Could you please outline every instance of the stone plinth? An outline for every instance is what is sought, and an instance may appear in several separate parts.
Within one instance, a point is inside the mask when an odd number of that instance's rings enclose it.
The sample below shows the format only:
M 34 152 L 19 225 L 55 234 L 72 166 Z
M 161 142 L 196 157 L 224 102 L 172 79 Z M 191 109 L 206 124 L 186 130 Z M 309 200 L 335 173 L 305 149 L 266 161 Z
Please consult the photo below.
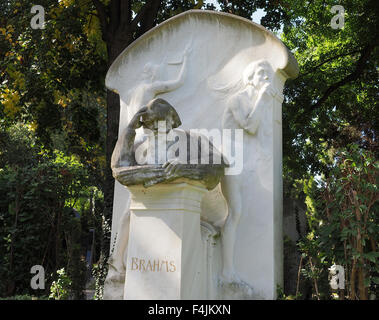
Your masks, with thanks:
M 145 299 L 199 299 L 201 280 L 204 266 L 202 256 L 203 249 L 201 240 L 200 227 L 201 199 L 208 190 L 199 183 L 185 182 L 181 183 L 159 184 L 147 188 L 140 185 L 127 187 L 131 193 L 130 216 L 130 229 L 126 267 L 126 277 L 124 295 L 124 299 L 128 300 Z

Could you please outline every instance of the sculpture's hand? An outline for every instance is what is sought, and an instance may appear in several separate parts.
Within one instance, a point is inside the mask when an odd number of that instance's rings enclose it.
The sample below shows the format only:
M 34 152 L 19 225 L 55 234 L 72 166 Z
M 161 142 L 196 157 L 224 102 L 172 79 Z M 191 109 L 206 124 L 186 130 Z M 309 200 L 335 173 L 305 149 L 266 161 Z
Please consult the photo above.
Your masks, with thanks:
M 165 173 L 168 175 L 173 175 L 177 174 L 179 169 L 180 169 L 180 163 L 178 159 L 171 159 L 164 163 L 163 168 L 165 168 Z
M 185 49 L 184 54 L 186 56 L 188 56 L 193 50 L 192 46 L 192 42 L 188 44 Z
M 192 45 L 192 41 L 190 41 L 186 46 L 184 50 L 183 55 L 182 61 L 183 63 L 188 56 L 193 50 Z
M 140 120 L 141 116 L 147 113 L 147 109 L 148 108 L 144 107 L 138 111 L 133 117 L 129 123 L 128 127 L 135 130 L 142 126 L 142 124 Z
M 265 94 L 273 97 L 274 96 L 276 95 L 276 92 L 272 85 L 270 83 L 266 83 L 262 86 L 261 91 L 261 95 Z

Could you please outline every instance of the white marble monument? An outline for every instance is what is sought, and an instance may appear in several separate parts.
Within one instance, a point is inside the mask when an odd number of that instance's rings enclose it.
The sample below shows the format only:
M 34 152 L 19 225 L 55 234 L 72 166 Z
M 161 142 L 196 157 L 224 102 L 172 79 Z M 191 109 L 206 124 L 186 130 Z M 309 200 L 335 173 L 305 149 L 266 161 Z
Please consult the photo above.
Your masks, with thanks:
M 156 184 L 150 187 L 135 186 L 128 188 L 116 181 L 112 227 L 112 244 L 117 244 L 117 233 L 124 232 L 130 241 L 117 249 L 128 254 L 111 258 L 118 260 L 118 280 L 105 283 L 105 299 L 276 299 L 277 285 L 282 285 L 283 272 L 282 219 L 282 92 L 286 79 L 297 77 L 298 63 L 281 41 L 263 27 L 238 16 L 210 11 L 192 10 L 176 16 L 155 27 L 125 49 L 110 67 L 106 79 L 106 87 L 119 93 L 121 102 L 119 137 L 123 135 L 133 116 L 152 99 L 161 98 L 168 101 L 178 112 L 183 130 L 202 129 L 212 137 L 213 144 L 226 155 L 231 167 L 225 169 L 225 174 L 218 185 L 210 190 L 190 179 Z M 163 260 L 166 272 L 142 272 L 156 267 Z M 186 193 L 183 197 L 199 204 L 194 210 L 189 203 L 180 202 L 180 192 Z M 193 252 L 195 259 L 188 259 L 188 252 Z M 217 139 L 217 132 L 234 134 L 221 134 L 222 139 Z M 156 228 L 157 232 L 145 232 L 150 228 Z M 137 137 L 144 133 L 138 128 Z M 138 206 L 147 201 L 150 205 Z M 174 198 L 171 202 L 163 199 Z

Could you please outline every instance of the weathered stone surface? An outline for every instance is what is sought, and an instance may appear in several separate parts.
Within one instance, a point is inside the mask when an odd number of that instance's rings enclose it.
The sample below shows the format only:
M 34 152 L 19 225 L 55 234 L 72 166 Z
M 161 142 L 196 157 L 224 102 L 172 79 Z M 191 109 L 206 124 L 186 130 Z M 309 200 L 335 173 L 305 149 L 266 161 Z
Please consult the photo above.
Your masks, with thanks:
M 204 186 L 209 190 L 215 189 L 224 173 L 225 165 L 202 165 L 180 164 L 180 172 L 173 175 L 168 175 L 164 168 L 160 165 L 149 165 L 120 168 L 113 171 L 113 176 L 122 184 L 126 186 L 138 185 L 142 185 L 147 188 L 155 184 L 171 182 L 179 179 L 186 178 L 192 180 L 203 182 Z

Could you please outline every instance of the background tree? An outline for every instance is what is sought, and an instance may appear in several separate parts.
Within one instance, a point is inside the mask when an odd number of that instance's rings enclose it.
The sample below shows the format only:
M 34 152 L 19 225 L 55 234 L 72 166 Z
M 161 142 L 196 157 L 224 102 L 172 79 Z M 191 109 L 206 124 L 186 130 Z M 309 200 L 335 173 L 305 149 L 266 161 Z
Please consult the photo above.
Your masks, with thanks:
M 336 1 L 306 1 L 280 1 L 286 12 L 281 38 L 295 55 L 300 67 L 300 74 L 298 78 L 288 83 L 285 89 L 285 101 L 283 109 L 284 176 L 287 187 L 307 204 L 308 232 L 297 245 L 303 255 L 300 266 L 306 279 L 311 279 L 314 298 L 331 298 L 328 280 L 328 268 L 334 263 L 345 266 L 348 291 L 339 295 L 351 299 L 368 299 L 368 289 L 373 294 L 377 293 L 377 271 L 373 266 L 377 261 L 376 247 L 370 244 L 377 233 L 378 223 L 376 217 L 378 192 L 375 186 L 378 175 L 377 159 L 378 155 L 378 33 L 378 7 L 375 1 L 344 1 L 344 25 L 337 29 L 331 28 L 331 19 L 336 14 L 331 12 L 332 6 L 341 4 Z M 362 223 L 360 215 L 366 217 Z
M 378 52 L 378 7 L 376 1 L 369 0 L 363 1 L 354 0 L 344 1 L 343 5 L 345 12 L 344 26 L 340 29 L 332 29 L 331 20 L 335 14 L 331 12 L 332 5 L 340 4 L 336 1 L 309 1 L 306 6 L 303 1 L 280 1 L 285 4 L 286 16 L 283 26 L 282 40 L 294 53 L 300 67 L 299 78 L 288 82 L 285 91 L 285 100 L 283 114 L 284 154 L 285 167 L 288 171 L 286 177 L 300 178 L 308 174 L 327 174 L 328 170 L 322 158 L 325 149 L 332 151 L 343 147 L 351 143 L 356 143 L 366 149 L 377 150 L 378 144 Z

